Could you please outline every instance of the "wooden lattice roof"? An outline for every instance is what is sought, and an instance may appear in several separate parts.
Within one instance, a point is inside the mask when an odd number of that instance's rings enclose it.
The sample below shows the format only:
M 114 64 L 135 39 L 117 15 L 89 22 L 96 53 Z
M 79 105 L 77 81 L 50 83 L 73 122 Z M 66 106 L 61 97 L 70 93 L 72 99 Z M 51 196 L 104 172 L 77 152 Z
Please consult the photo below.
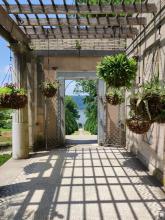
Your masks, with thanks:
M 146 1 L 140 4 L 140 3 L 126 4 L 122 1 L 121 5 L 107 4 L 100 4 L 100 0 L 98 5 L 90 5 L 87 0 L 87 4 L 79 4 L 76 2 L 73 4 L 67 4 L 72 1 L 62 0 L 57 1 L 53 0 L 34 0 L 28 0 L 24 1 L 20 0 L 11 1 L 3 0 L 1 5 L 5 10 L 12 18 L 16 23 L 19 27 L 29 39 L 44 39 L 48 38 L 61 39 L 80 39 L 91 38 L 95 39 L 112 38 L 132 38 L 138 34 L 138 25 L 146 25 L 146 19 L 144 15 L 146 13 L 155 13 L 157 9 L 156 8 L 155 4 L 148 3 L 148 1 Z

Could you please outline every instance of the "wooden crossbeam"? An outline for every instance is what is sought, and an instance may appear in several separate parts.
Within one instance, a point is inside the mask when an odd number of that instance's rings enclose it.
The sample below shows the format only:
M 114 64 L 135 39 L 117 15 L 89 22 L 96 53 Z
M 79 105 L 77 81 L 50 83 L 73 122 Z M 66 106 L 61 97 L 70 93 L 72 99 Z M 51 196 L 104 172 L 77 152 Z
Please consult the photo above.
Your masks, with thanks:
M 29 40 L 27 36 L 24 33 L 10 17 L 4 8 L 0 5 L 0 25 L 3 29 L 3 32 L 6 31 L 8 36 L 10 35 L 10 38 L 16 41 L 18 41 L 23 42 L 27 44 Z M 4 32 L 3 35 L 4 37 Z M 0 33 L 1 35 L 1 31 Z M 8 38 L 7 40 L 9 40 Z
M 117 37 L 119 38 L 119 36 L 114 36 L 106 35 L 102 36 L 104 35 L 82 35 L 84 36 L 80 35 L 81 36 L 77 35 L 72 35 L 72 37 L 69 36 L 71 35 L 63 35 L 63 37 L 61 38 L 61 35 L 57 35 L 56 38 L 57 39 L 100 39 L 100 40 L 103 39 L 117 38 Z M 44 35 L 36 36 L 38 35 L 31 35 L 30 38 L 33 39 L 46 39 L 48 38 Z M 128 38 L 132 39 L 133 37 L 133 35 L 122 35 L 121 37 L 120 35 L 120 39 L 130 39 Z M 47 39 L 54 39 L 54 36 L 52 35 Z
M 69 29 L 65 27 L 64 27 L 61 29 L 58 27 L 56 28 L 52 28 L 51 31 L 56 35 L 62 34 L 61 33 L 62 30 L 63 35 L 64 34 L 76 34 L 80 35 L 97 34 L 95 35 L 104 34 L 113 34 L 114 32 L 120 34 L 126 34 L 128 33 L 133 35 L 137 35 L 139 32 L 137 28 L 128 27 L 124 28 L 118 28 L 120 27 L 112 28 L 104 28 L 90 27 L 82 29 L 80 28 L 75 28 L 73 27 Z M 45 28 L 43 29 L 39 27 L 35 28 L 35 30 L 32 28 L 27 26 L 26 31 L 28 35 L 33 35 L 37 34 L 38 35 L 42 34 L 46 34 L 50 29 Z M 21 28 L 23 28 L 22 26 Z
M 65 33 L 65 35 L 64 33 L 62 37 L 61 34 L 56 34 L 56 39 L 103 39 L 108 38 L 106 39 L 115 38 L 125 39 L 128 38 L 133 38 L 134 36 L 134 34 L 130 33 L 118 33 L 102 34 L 97 34 L 93 33 L 95 34 L 83 33 L 79 34 L 77 32 L 77 34 L 75 33 L 71 35 L 71 36 L 70 38 L 70 33 Z M 39 39 L 37 38 L 44 39 L 54 39 L 54 35 L 52 34 L 53 33 L 49 34 L 49 36 L 45 36 L 45 34 L 41 34 L 37 35 L 35 34 L 31 34 L 28 36 L 32 39 Z
M 99 17 L 101 18 L 88 18 L 90 19 L 83 18 L 79 18 L 79 22 L 77 22 L 77 19 L 73 18 L 68 19 L 62 18 L 57 19 L 55 18 L 50 18 L 48 23 L 47 19 L 43 18 L 39 18 L 39 23 L 37 19 L 33 18 L 29 18 L 29 22 L 28 23 L 26 19 L 22 19 L 23 23 L 22 26 L 29 26 L 30 23 L 30 26 L 50 26 L 48 25 L 57 26 L 81 26 L 86 25 L 94 26 L 98 25 L 107 26 L 125 26 L 130 25 L 128 26 L 135 25 L 146 25 L 146 18 L 142 17 L 111 17 L 108 19 L 104 17 Z
M 130 14 L 135 13 L 156 13 L 157 11 L 156 5 L 151 3 L 142 3 L 142 5 L 137 3 L 133 4 L 128 4 L 130 5 L 125 4 L 115 5 L 112 4 L 102 5 L 55 5 L 56 9 L 56 11 L 53 5 L 49 4 L 45 4 L 44 7 L 44 12 L 42 5 L 38 4 L 32 5 L 32 9 L 30 8 L 28 4 L 21 4 L 21 10 L 17 5 L 13 4 L 10 4 L 8 8 L 7 7 L 9 13 L 14 14 L 32 14 L 32 10 L 35 14 L 55 14 L 53 13 L 60 14 L 108 14 L 112 13 L 119 14 L 123 12 Z M 5 4 L 4 7 L 6 7 Z

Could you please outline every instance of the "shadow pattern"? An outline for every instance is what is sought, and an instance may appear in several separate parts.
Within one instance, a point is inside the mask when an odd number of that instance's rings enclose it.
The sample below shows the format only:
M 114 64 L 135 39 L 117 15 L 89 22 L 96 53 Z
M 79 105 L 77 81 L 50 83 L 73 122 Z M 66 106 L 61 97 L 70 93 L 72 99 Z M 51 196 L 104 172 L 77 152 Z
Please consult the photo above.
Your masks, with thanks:
M 70 220 L 121 220 L 125 219 L 132 220 L 142 220 L 159 219 L 159 213 L 164 213 L 165 201 L 165 194 L 161 187 L 148 175 L 147 171 L 136 158 L 131 155 L 123 148 L 117 148 L 113 147 L 109 148 L 91 148 L 89 146 L 86 148 L 69 148 L 53 150 L 49 152 L 38 155 L 34 155 L 29 164 L 25 167 L 23 172 L 17 177 L 16 181 L 8 185 L 5 185 L 0 188 L 0 219 L 4 220 L 8 219 L 17 220 L 27 219 L 42 220 L 40 219 L 49 220 L 59 219 Z

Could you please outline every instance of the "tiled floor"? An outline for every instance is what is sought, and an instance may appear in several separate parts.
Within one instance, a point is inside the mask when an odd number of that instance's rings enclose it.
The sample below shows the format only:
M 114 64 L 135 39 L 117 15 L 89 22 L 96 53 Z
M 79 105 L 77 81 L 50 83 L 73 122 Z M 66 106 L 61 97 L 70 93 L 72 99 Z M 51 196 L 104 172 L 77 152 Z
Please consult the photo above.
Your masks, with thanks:
M 60 219 L 67 220 L 132 220 L 137 219 L 141 220 L 160 219 L 158 215 L 163 215 L 165 204 L 165 195 L 158 182 L 148 175 L 145 169 L 137 159 L 133 157 L 122 148 L 117 148 L 113 147 L 109 148 L 101 147 L 99 148 L 86 146 L 81 148 L 81 147 L 56 150 L 35 155 L 23 168 L 21 173 L 17 177 L 15 181 L 1 187 L 0 192 L 1 197 L 0 218 L 2 220 L 10 219 L 19 220 L 25 219 L 46 220 Z

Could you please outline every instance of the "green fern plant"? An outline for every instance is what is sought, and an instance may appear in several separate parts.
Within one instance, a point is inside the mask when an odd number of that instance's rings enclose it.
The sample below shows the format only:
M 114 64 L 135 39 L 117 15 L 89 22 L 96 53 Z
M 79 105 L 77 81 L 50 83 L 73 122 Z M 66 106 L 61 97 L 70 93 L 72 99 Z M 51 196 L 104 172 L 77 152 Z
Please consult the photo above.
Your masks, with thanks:
M 122 54 L 118 54 L 114 56 L 107 56 L 103 58 L 96 68 L 97 70 L 97 74 L 99 78 L 105 80 L 105 81 L 109 87 L 113 87 L 117 88 L 124 87 L 129 88 L 131 87 L 134 80 L 135 80 L 137 68 L 137 62 L 132 58 L 128 58 L 125 53 L 124 55 L 122 52 Z

